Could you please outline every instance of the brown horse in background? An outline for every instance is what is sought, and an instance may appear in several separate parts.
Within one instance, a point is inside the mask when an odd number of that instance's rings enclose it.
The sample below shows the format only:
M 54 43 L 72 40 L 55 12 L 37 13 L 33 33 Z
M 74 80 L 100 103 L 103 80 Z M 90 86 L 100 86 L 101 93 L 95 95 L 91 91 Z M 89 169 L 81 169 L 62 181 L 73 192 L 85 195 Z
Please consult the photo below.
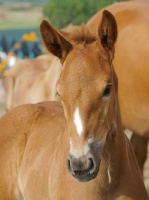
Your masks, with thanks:
M 56 82 L 59 76 L 61 69 L 62 65 L 61 64 L 57 58 L 51 54 L 46 54 L 48 55 L 42 55 L 32 60 L 27 59 L 19 61 L 8 71 L 8 75 L 6 76 L 4 84 L 5 92 L 5 106 L 7 111 L 8 111 L 15 107 L 19 105 L 30 103 L 36 103 L 41 101 L 52 100 L 59 100 L 59 99 L 56 95 Z
M 99 200 L 147 200 L 148 198 L 136 159 L 129 141 L 123 131 L 121 121 L 117 95 L 118 85 L 117 78 L 112 63 L 114 55 L 114 47 L 117 36 L 117 27 L 115 19 L 110 12 L 104 10 L 102 19 L 98 29 L 98 35 L 94 34 L 91 30 L 83 25 L 72 33 L 71 42 L 68 42 L 65 37 L 61 36 L 47 21 L 43 21 L 41 25 L 41 34 L 44 42 L 49 51 L 61 60 L 63 67 L 62 71 L 57 83 L 57 90 L 63 105 L 63 109 L 60 102 L 51 102 L 20 106 L 9 112 L 0 119 L 0 161 L 0 197 L 4 200 L 17 200 L 21 199 L 34 200 Z
M 131 141 L 133 145 L 140 167 L 141 171 L 143 171 L 143 166 L 147 156 L 147 147 L 149 135 L 149 1 L 129 1 L 125 2 L 115 3 L 105 8 L 111 12 L 117 20 L 118 28 L 119 33 L 118 38 L 116 45 L 116 49 L 114 63 L 114 67 L 116 72 L 119 79 L 119 87 L 118 91 L 120 107 L 122 118 L 123 125 L 134 132 Z M 88 21 L 87 25 L 91 28 L 97 31 L 98 29 L 98 22 L 102 14 L 102 10 L 97 13 Z

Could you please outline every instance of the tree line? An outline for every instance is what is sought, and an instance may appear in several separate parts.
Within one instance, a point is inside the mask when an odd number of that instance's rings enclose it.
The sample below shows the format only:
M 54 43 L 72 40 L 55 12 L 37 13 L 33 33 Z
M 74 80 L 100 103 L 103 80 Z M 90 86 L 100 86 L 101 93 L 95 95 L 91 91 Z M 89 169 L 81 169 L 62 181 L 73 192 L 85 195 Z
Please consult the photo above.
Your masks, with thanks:
M 49 0 L 0 0 L 0 4 L 5 3 L 22 3 L 26 2 L 38 4 L 36 3 L 48 3 Z
M 98 11 L 102 8 L 106 6 L 115 2 L 119 2 L 123 0 L 70 0 L 51 0 L 43 7 L 43 11 L 44 17 L 47 17 L 49 22 L 54 26 L 58 28 L 62 28 L 66 26 L 71 23 L 75 25 L 78 25 L 83 22 L 85 23 L 88 20 Z

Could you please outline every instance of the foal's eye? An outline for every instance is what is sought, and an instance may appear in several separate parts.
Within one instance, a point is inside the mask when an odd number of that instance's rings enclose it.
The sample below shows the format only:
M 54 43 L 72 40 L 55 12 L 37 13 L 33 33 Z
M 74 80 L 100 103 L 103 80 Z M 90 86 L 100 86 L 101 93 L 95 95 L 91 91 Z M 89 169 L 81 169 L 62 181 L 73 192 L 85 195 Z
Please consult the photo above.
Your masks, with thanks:
M 111 91 L 112 85 L 107 85 L 103 93 L 104 98 L 105 97 L 108 97 L 109 96 Z

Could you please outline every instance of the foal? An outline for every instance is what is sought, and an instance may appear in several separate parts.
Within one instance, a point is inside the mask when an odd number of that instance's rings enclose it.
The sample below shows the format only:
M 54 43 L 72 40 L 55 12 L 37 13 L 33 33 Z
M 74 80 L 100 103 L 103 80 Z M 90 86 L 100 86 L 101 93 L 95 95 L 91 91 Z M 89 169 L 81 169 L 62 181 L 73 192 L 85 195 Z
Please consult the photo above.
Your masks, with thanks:
M 61 60 L 63 67 L 60 77 L 57 83 L 57 92 L 61 99 L 63 106 L 63 110 L 60 102 L 50 102 L 31 105 L 26 105 L 18 107 L 7 113 L 0 121 L 0 161 L 0 197 L 4 200 L 18 200 L 22 199 L 31 200 L 147 200 L 148 198 L 134 154 L 130 144 L 123 131 L 121 121 L 117 97 L 118 81 L 112 65 L 112 61 L 114 56 L 114 47 L 117 36 L 117 27 L 115 19 L 109 11 L 104 11 L 99 27 L 97 36 L 84 26 L 76 30 L 72 33 L 72 37 L 69 42 L 57 32 L 47 21 L 43 21 L 41 25 L 41 34 L 47 49 Z

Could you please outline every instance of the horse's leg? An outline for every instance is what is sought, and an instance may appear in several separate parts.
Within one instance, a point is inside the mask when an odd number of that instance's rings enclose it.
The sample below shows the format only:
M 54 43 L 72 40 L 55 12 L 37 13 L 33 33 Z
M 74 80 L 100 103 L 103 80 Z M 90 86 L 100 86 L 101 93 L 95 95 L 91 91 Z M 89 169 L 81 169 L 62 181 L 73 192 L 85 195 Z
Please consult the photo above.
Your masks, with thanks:
M 147 149 L 148 141 L 149 139 L 138 135 L 138 134 L 133 133 L 133 136 L 132 134 L 131 140 L 130 140 L 134 150 L 139 166 L 142 173 L 143 175 L 143 170 L 144 164 L 147 158 Z

